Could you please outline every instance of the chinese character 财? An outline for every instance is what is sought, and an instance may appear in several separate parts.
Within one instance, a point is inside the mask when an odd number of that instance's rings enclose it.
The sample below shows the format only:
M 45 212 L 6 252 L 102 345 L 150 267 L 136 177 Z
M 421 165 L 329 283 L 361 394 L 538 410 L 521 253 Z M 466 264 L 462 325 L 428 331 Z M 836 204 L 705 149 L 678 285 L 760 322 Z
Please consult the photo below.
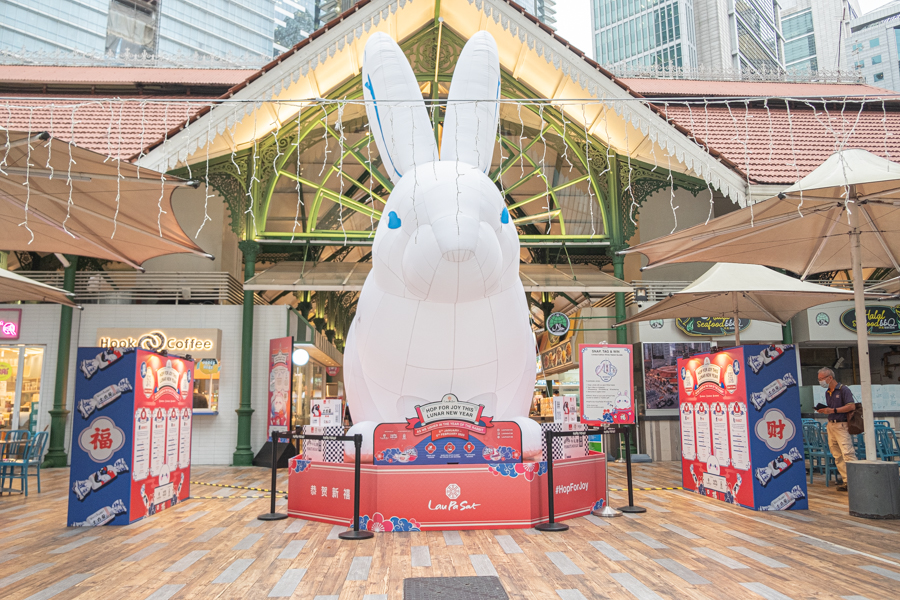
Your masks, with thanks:
M 90 442 L 92 445 L 94 450 L 101 449 L 111 449 L 113 442 L 109 428 L 100 428 L 98 427 L 94 429 L 94 433 L 90 437 Z
M 767 433 L 770 438 L 774 438 L 783 439 L 783 433 L 786 426 L 780 418 L 778 421 L 767 421 Z

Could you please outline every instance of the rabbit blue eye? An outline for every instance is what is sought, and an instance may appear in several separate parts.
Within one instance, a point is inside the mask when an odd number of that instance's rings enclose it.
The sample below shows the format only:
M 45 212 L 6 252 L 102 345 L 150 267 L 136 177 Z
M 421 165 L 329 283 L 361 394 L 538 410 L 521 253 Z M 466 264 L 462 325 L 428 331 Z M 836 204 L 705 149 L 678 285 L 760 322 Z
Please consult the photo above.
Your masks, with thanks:
M 389 215 L 389 220 L 388 225 L 389 229 L 397 229 L 401 227 L 401 220 L 398 216 L 395 211 L 390 211 L 388 217 Z
M 504 224 L 508 224 L 510 219 L 509 216 L 509 212 L 508 210 L 505 206 L 502 210 L 501 215 L 501 223 Z

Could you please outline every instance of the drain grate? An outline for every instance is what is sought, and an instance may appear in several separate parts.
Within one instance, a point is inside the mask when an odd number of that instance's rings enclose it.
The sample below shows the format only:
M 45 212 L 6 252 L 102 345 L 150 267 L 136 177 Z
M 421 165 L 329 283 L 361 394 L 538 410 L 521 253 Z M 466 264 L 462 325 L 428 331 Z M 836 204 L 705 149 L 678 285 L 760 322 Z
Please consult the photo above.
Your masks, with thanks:
M 404 580 L 404 600 L 508 600 L 509 598 L 498 577 L 488 576 L 475 576 L 473 577 L 435 577 L 409 578 Z

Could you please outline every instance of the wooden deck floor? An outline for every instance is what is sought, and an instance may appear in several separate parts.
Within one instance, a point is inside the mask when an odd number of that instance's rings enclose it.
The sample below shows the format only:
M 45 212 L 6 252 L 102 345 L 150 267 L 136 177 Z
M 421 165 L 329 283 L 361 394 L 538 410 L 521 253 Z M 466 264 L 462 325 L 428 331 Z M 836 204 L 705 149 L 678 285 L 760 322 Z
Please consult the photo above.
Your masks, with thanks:
M 676 490 L 637 491 L 635 502 L 649 509 L 646 514 L 603 521 L 592 517 L 570 520 L 567 533 L 539 534 L 531 530 L 508 530 L 380 534 L 373 540 L 352 543 L 335 539 L 340 527 L 291 519 L 274 522 L 257 521 L 255 516 L 267 511 L 268 499 L 244 497 L 261 494 L 236 488 L 192 485 L 196 498 L 127 527 L 65 528 L 68 470 L 45 470 L 42 495 L 0 497 L 0 597 L 6 599 L 57 600 L 107 598 L 143 600 L 282 597 L 339 600 L 401 599 L 405 577 L 498 575 L 511 598 L 624 598 L 787 599 L 868 598 L 900 599 L 900 523 L 866 521 L 848 516 L 845 495 L 818 484 L 810 488 L 810 511 L 783 513 L 756 513 Z M 193 467 L 193 480 L 211 483 L 267 488 L 267 471 L 257 468 Z M 680 464 L 635 465 L 637 487 L 680 486 Z M 610 465 L 610 488 L 623 488 L 623 467 Z M 611 492 L 613 506 L 625 503 L 624 491 Z M 286 489 L 286 473 L 278 488 Z

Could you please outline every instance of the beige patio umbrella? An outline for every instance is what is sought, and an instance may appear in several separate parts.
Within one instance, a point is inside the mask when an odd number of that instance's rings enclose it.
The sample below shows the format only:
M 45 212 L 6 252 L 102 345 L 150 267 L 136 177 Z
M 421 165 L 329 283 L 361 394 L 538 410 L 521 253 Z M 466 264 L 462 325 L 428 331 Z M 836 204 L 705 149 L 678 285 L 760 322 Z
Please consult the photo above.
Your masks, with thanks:
M 811 173 L 776 197 L 685 230 L 630 248 L 627 253 L 640 252 L 649 258 L 648 268 L 666 264 L 688 262 L 734 262 L 760 264 L 796 272 L 804 279 L 811 273 L 851 269 L 856 314 L 865 314 L 863 267 L 892 267 L 900 272 L 900 165 L 859 149 L 836 152 Z M 861 398 L 866 426 L 865 437 L 867 460 L 876 460 L 867 328 L 857 327 L 860 364 Z
M 117 160 L 51 137 L 45 133 L 30 134 L 18 131 L 0 130 L 0 250 L 10 250 L 73 254 L 123 262 L 136 268 L 150 258 L 175 253 L 190 253 L 212 258 L 193 242 L 176 221 L 171 205 L 171 194 L 175 187 L 197 184 Z
M 741 317 L 784 324 L 797 313 L 805 309 L 824 303 L 851 299 L 853 293 L 806 282 L 784 275 L 766 267 L 752 264 L 718 263 L 689 286 L 626 320 L 621 324 L 628 324 L 655 319 L 698 317 L 714 317 L 733 318 L 736 325 Z M 740 327 L 735 326 L 735 345 L 740 345 Z
M 37 301 L 57 303 L 76 308 L 81 308 L 70 299 L 74 294 L 30 279 L 13 272 L 0 268 L 0 303 L 6 303 L 18 301 Z

